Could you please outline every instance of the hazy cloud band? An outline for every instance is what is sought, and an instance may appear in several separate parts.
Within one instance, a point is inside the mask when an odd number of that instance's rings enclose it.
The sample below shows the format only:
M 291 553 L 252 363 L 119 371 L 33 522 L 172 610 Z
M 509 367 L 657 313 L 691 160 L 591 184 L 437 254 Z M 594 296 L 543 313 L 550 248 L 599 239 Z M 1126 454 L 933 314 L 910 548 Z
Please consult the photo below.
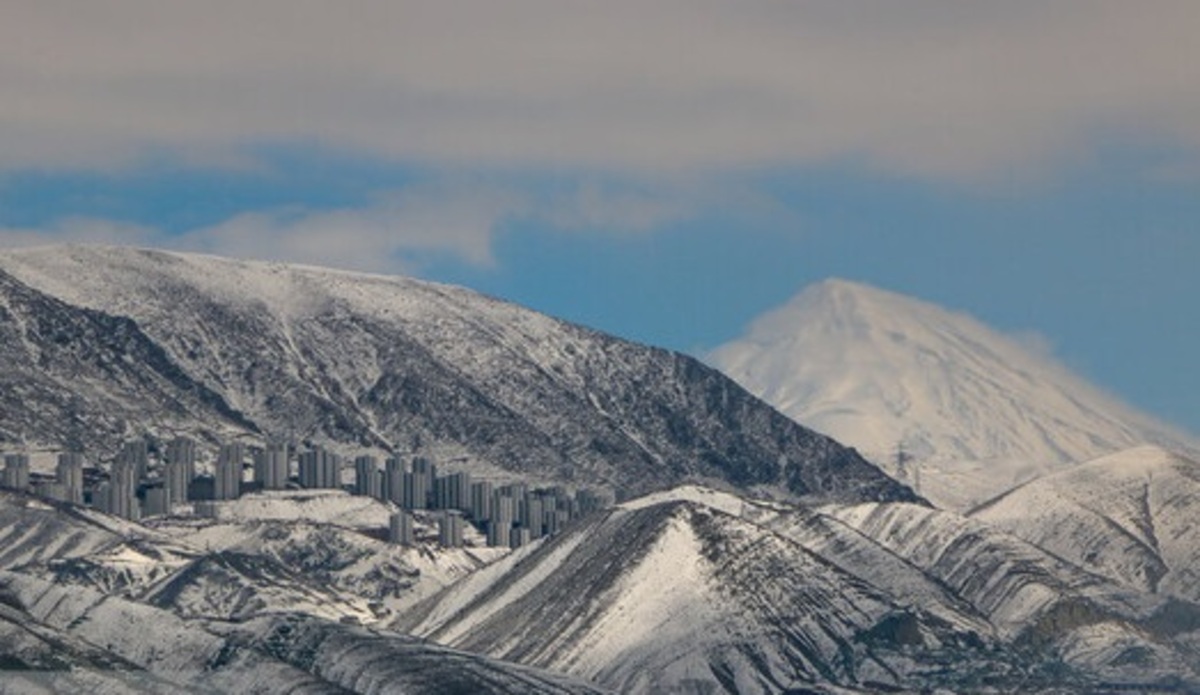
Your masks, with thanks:
M 1190 0 L 964 3 L 950 0 L 775 2 L 570 2 L 530 0 L 427 3 L 286 1 L 171 3 L 144 0 L 80 3 L 15 0 L 0 11 L 0 168 L 111 168 L 166 152 L 207 164 L 239 162 L 252 144 L 300 142 L 433 165 L 566 167 L 641 172 L 710 170 L 851 159 L 886 172 L 946 180 L 1038 171 L 1086 153 L 1096 138 L 1149 138 L 1192 149 L 1200 143 L 1200 91 L 1194 87 L 1200 4 Z

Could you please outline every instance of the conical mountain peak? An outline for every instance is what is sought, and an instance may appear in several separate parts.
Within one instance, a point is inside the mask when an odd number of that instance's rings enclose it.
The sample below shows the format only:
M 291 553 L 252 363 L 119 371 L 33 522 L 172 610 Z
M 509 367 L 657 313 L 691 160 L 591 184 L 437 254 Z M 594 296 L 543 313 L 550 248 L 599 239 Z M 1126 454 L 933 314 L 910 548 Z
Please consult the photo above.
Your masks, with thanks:
M 949 507 L 966 508 L 1042 472 L 1148 442 L 1179 449 L 1194 446 L 1190 440 L 1108 396 L 1054 361 L 968 315 L 903 295 L 844 280 L 828 280 L 806 288 L 787 303 L 753 321 L 745 336 L 715 349 L 709 360 L 744 386 L 795 419 L 852 446 L 910 484 L 923 484 L 926 496 Z

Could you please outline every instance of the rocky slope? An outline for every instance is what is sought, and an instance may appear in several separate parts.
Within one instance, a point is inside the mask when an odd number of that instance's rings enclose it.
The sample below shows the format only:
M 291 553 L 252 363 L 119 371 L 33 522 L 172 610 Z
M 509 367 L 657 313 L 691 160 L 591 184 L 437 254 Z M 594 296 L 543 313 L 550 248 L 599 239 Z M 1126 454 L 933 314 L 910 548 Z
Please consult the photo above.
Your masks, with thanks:
M 0 253 L 7 304 L 35 301 L 38 320 L 92 320 L 97 337 L 77 338 L 30 330 L 15 310 L 0 316 L 9 339 L 4 347 L 9 379 L 37 382 L 46 371 L 40 356 L 61 342 L 74 350 L 110 340 L 104 321 L 136 335 L 136 342 L 103 355 L 103 365 L 118 364 L 115 374 L 98 367 L 74 402 L 71 380 L 58 379 L 59 390 L 46 396 L 31 388 L 4 413 L 6 437 L 22 434 L 36 445 L 63 446 L 69 422 L 86 442 L 109 446 L 142 428 L 159 437 L 182 429 L 211 440 L 234 428 L 255 439 L 270 434 L 334 443 L 348 452 L 366 449 L 427 453 L 443 459 L 467 457 L 477 469 L 537 479 L 603 485 L 629 496 L 689 479 L 721 480 L 739 487 L 762 486 L 797 495 L 847 500 L 913 499 L 912 493 L 847 449 L 788 420 L 719 373 L 684 355 L 632 344 L 461 289 L 406 279 L 123 248 L 56 247 Z M 126 382 L 155 370 L 172 376 L 152 383 L 161 392 L 145 397 Z M 85 412 L 74 412 L 70 403 L 82 401 Z M 126 410 L 108 408 L 119 399 Z
M 148 526 L 0 490 L 0 663 L 17 668 L 13 688 L 97 687 L 97 692 L 171 692 L 176 684 L 219 691 L 306 692 L 589 692 L 596 687 L 625 692 L 874 692 L 898 689 L 1103 691 L 1116 688 L 1188 693 L 1200 687 L 1200 605 L 1184 597 L 1140 590 L 1086 569 L 978 519 L 908 503 L 807 506 L 757 500 L 701 487 L 680 487 L 639 498 L 578 522 L 563 533 L 513 552 L 487 548 L 441 549 L 430 539 L 408 549 L 375 539 L 389 510 L 376 502 L 335 492 L 260 494 L 223 504 L 217 519 L 159 518 Z M 430 519 L 419 519 L 418 539 L 431 536 Z
M 897 685 L 897 670 L 905 670 L 916 653 L 928 658 L 941 649 L 983 647 L 979 636 L 944 622 L 914 606 L 903 605 L 784 537 L 693 500 L 679 499 L 617 510 L 566 537 L 483 569 L 435 599 L 425 619 L 408 627 L 418 634 L 454 647 L 570 673 L 622 692 L 699 691 L 706 687 L 741 693 L 775 692 L 804 684 Z
M 190 378 L 166 352 L 143 332 L 133 320 L 75 306 L 31 289 L 0 269 L 0 353 L 5 363 L 0 375 L 0 440 L 10 445 L 27 439 L 34 443 L 54 443 L 60 447 L 82 447 L 97 454 L 113 452 L 121 439 L 151 429 L 166 433 L 190 428 L 197 422 L 209 423 L 204 432 L 208 439 L 256 429 L 255 425 L 230 408 L 222 397 Z
M 77 586 L 164 608 L 182 617 L 243 620 L 264 614 L 301 611 L 321 618 L 371 623 L 387 618 L 508 552 L 503 549 L 480 547 L 441 550 L 432 539 L 414 548 L 391 545 L 377 538 L 388 523 L 389 508 L 377 501 L 329 492 L 312 499 L 297 494 L 255 495 L 224 504 L 222 519 L 160 518 L 141 525 L 82 508 L 0 490 L 0 568 L 40 577 L 61 586 Z M 417 519 L 423 539 L 434 535 L 432 519 Z
M 1050 669 L 1039 678 L 1014 686 L 1017 690 L 1058 689 L 1098 692 L 1128 689 L 1156 692 L 1191 692 L 1200 687 L 1197 656 L 1200 645 L 1200 605 L 1128 589 L 988 524 L 953 513 L 907 504 L 868 504 L 829 510 L 833 516 L 900 557 L 976 609 L 992 623 L 1001 639 L 1023 657 Z

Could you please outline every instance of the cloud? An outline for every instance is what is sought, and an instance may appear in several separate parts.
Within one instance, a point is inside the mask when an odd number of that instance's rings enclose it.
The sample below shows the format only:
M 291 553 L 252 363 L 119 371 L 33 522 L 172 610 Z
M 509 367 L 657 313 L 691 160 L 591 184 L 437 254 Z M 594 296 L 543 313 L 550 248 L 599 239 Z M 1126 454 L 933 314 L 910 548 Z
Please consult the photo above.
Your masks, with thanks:
M 1040 358 L 1058 360 L 1055 341 L 1049 336 L 1042 332 L 1031 329 L 1027 329 L 1008 333 L 1007 337 L 1026 351 Z
M 67 217 L 47 228 L 0 228 L 0 248 L 72 243 L 106 244 L 140 246 L 156 245 L 162 238 L 162 233 L 152 228 L 117 221 L 80 217 Z
M 1194 85 L 1200 5 L 1191 0 L 965 3 L 949 0 L 873 3 L 856 0 L 716 3 L 696 0 L 563 2 L 548 0 L 450 2 L 270 0 L 194 4 L 125 0 L 100 3 L 7 2 L 0 37 L 0 168 L 116 167 L 165 152 L 202 162 L 240 161 L 250 145 L 299 142 L 444 167 L 533 167 L 618 172 L 709 171 L 851 160 L 889 173 L 941 180 L 1034 174 L 1086 155 L 1099 139 L 1148 136 L 1200 150 L 1200 92 Z
M 0 229 L 0 248 L 61 243 L 97 243 L 154 247 L 238 257 L 296 262 L 381 272 L 419 273 L 424 262 L 433 257 L 448 256 L 484 268 L 493 263 L 492 244 L 498 233 L 511 222 L 531 223 L 566 232 L 597 231 L 638 234 L 696 214 L 707 206 L 747 199 L 750 194 L 738 194 L 736 187 L 711 188 L 697 185 L 646 185 L 589 180 L 549 188 L 525 181 L 522 185 L 504 185 L 485 180 L 448 178 L 414 184 L 402 189 L 377 193 L 367 206 L 338 208 L 313 208 L 297 205 L 242 212 L 216 224 L 174 233 L 146 226 L 90 217 L 68 217 L 42 228 Z
M 214 226 L 193 230 L 168 241 L 174 247 L 225 255 L 282 260 L 380 271 L 413 270 L 412 254 L 448 254 L 482 266 L 492 262 L 490 245 L 494 231 L 506 218 L 522 211 L 527 205 L 521 193 L 488 186 L 452 186 L 439 184 L 412 188 L 380 196 L 367 207 L 326 210 L 312 210 L 300 207 L 242 213 Z
M 219 223 L 179 233 L 103 219 L 76 217 L 64 219 L 45 228 L 0 229 L 0 246 L 25 246 L 61 243 L 91 243 L 157 247 L 238 257 L 306 263 L 383 272 L 413 272 L 418 270 L 417 256 L 443 254 L 481 266 L 491 263 L 491 242 L 495 231 L 505 218 L 528 207 L 519 193 L 486 186 L 456 186 L 435 184 L 379 195 L 371 204 L 361 208 L 313 209 L 297 206 L 244 212 Z

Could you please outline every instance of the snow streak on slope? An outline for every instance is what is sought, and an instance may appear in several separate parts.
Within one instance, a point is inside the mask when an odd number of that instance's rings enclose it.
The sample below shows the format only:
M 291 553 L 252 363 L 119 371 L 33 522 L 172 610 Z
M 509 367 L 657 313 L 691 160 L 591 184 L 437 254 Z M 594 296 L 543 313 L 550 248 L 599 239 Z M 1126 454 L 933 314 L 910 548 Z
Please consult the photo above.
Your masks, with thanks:
M 715 350 L 708 359 L 737 381 L 796 420 L 860 450 L 866 457 L 913 484 L 919 475 L 922 494 L 939 505 L 962 510 L 1046 471 L 1146 442 L 1177 448 L 1198 447 L 1195 441 L 1115 401 L 1047 357 L 1036 354 L 968 316 L 896 294 L 845 281 L 831 280 L 807 288 L 785 305 L 756 319 L 745 336 Z M 900 450 L 909 458 L 903 471 L 897 462 Z
M 1133 588 L 1200 602 L 1200 463 L 1149 445 L 1114 454 L 1032 481 L 974 510 L 972 517 L 1008 531 L 1059 556 Z
M 401 278 L 121 248 L 55 247 L 0 253 L 0 267 L 22 282 L 12 292 L 52 295 L 60 310 L 119 316 L 153 342 L 188 387 L 213 396 L 252 442 L 271 434 L 333 444 L 347 453 L 366 450 L 424 453 L 445 460 L 465 457 L 489 475 L 611 487 L 626 497 L 693 479 L 720 479 L 738 486 L 762 485 L 780 492 L 847 500 L 915 499 L 912 493 L 845 448 L 788 420 L 716 371 L 684 355 L 636 345 L 462 289 Z M 218 418 L 196 417 L 168 428 L 154 426 L 157 409 L 146 413 L 146 426 L 158 437 L 182 429 L 213 439 Z M 68 404 L 48 403 L 39 421 L 71 421 Z M 40 374 L 35 358 L 23 355 L 9 369 L 21 374 Z M 60 433 L 34 429 L 29 434 L 54 444 Z M 116 362 L 137 361 L 133 355 L 115 354 Z M 110 428 L 91 437 L 117 439 Z
M 1059 602 L 1085 596 L 1103 603 L 1120 603 L 1106 597 L 1116 589 L 1102 580 L 1015 537 L 953 513 L 908 505 L 880 505 L 868 504 L 833 510 L 832 515 L 903 558 L 960 596 L 989 620 L 1005 637 L 1014 637 Z M 1158 606 L 1162 601 L 1147 600 L 1146 605 Z
M 237 640 L 343 688 L 342 692 L 373 693 L 427 693 L 434 695 L 453 693 L 497 693 L 553 695 L 593 695 L 603 692 L 595 686 L 557 674 L 442 647 L 406 635 L 319 620 L 309 616 L 283 616 L 253 620 L 230 631 Z
M 143 670 L 138 666 L 81 639 L 37 622 L 27 613 L 14 606 L 0 603 L 0 658 L 3 662 L 3 676 L 0 680 L 0 695 L 51 695 L 59 693 L 92 693 L 108 695 L 199 693 L 186 685 L 159 678 Z
M 194 550 L 186 544 L 133 523 L 77 506 L 41 500 L 28 495 L 0 490 L 0 569 L 50 564 L 66 560 L 85 559 L 89 562 L 105 564 L 107 578 L 113 580 L 102 588 L 108 589 L 153 580 L 182 566 L 195 556 Z

